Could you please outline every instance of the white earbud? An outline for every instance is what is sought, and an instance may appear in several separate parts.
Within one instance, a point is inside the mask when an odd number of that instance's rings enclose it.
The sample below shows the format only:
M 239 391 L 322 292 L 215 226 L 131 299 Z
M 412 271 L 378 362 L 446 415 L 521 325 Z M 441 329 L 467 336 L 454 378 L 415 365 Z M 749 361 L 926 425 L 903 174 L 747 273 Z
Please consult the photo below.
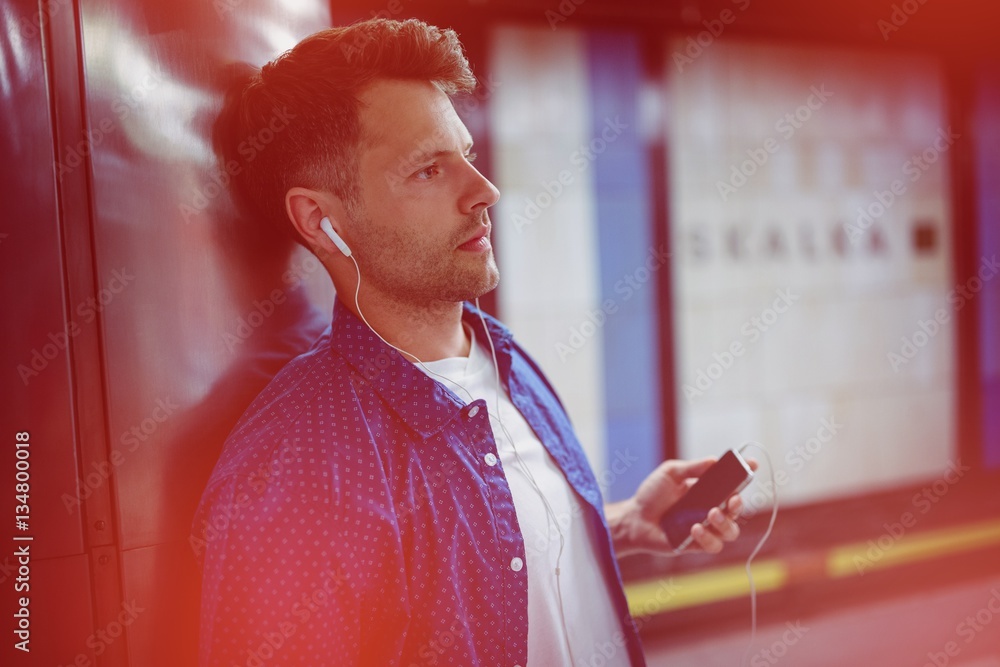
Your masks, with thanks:
M 346 257 L 350 257 L 352 253 L 351 249 L 349 247 L 333 228 L 330 219 L 324 216 L 320 222 L 320 228 L 342 252 Z

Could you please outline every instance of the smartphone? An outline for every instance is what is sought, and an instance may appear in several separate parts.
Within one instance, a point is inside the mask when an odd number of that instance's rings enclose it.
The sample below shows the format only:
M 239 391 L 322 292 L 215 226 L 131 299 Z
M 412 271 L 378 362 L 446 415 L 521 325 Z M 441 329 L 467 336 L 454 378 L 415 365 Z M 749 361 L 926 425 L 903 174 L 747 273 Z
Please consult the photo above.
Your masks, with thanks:
M 667 535 L 671 544 L 679 551 L 687 547 L 693 539 L 690 533 L 695 524 L 705 521 L 710 510 L 714 507 L 722 508 L 732 495 L 742 490 L 753 479 L 753 472 L 748 464 L 736 450 L 729 450 L 703 474 L 698 478 L 696 482 L 666 513 L 661 520 L 661 526 Z

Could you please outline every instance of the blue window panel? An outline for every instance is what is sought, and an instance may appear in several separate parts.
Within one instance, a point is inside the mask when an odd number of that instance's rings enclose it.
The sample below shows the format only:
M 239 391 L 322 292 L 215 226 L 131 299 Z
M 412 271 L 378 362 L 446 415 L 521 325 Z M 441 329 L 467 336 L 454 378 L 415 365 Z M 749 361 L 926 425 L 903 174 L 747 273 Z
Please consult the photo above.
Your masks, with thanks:
M 629 497 L 646 475 L 661 461 L 662 437 L 660 418 L 660 363 L 656 331 L 656 274 L 645 267 L 653 246 L 649 206 L 651 186 L 643 144 L 639 132 L 638 108 L 642 71 L 639 43 L 637 36 L 601 30 L 588 34 L 587 46 L 590 87 L 592 165 L 598 228 L 601 301 L 608 313 L 604 328 L 603 372 L 605 380 L 606 444 L 606 469 L 602 482 L 609 501 Z M 669 270 L 662 263 L 657 270 Z
M 975 120 L 977 137 L 976 171 L 978 182 L 979 256 L 989 258 L 1000 253 L 1000 70 L 996 62 L 992 67 L 984 68 L 980 81 Z M 984 282 L 980 300 L 979 333 L 983 420 L 982 428 L 984 465 L 988 469 L 1000 469 L 1000 278 Z

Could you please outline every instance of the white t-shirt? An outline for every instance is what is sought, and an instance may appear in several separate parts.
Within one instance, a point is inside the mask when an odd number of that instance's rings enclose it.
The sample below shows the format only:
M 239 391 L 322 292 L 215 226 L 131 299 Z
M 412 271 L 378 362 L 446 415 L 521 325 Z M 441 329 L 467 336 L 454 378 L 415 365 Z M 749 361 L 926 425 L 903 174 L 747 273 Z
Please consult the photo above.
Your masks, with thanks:
M 468 403 L 481 398 L 486 400 L 502 466 L 509 484 L 525 546 L 528 583 L 528 667 L 601 664 L 610 667 L 626 667 L 630 665 L 626 647 L 621 645 L 622 625 L 615 613 L 610 586 L 618 586 L 617 579 L 599 567 L 596 544 L 605 537 L 596 533 L 583 518 L 583 505 L 559 468 L 505 392 L 499 392 L 499 422 L 496 413 L 498 396 L 493 360 L 486 340 L 479 346 L 471 329 L 465 327 L 472 340 L 470 356 L 444 359 L 415 365 Z M 558 591 L 555 571 L 561 540 L 552 518 L 557 519 L 565 544 L 559 563 Z M 550 506 L 551 516 L 524 468 L 528 470 Z M 565 620 L 565 632 L 560 609 L 560 589 Z

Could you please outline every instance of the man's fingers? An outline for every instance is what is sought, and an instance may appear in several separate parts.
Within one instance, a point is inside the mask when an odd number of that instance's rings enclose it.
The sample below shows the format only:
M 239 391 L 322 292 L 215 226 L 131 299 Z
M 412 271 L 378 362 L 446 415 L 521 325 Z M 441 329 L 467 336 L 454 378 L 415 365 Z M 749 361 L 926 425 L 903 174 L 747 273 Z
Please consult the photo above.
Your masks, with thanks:
M 678 461 L 672 462 L 669 471 L 670 476 L 678 481 L 684 480 L 685 478 L 698 477 L 704 473 L 717 459 L 713 457 L 689 461 Z
M 722 550 L 723 542 L 721 538 L 701 524 L 696 524 L 692 529 L 691 533 L 695 541 L 703 551 L 713 554 L 718 553 Z
M 704 524 L 699 523 L 692 527 L 691 534 L 699 548 L 708 553 L 720 553 L 725 543 L 735 541 L 740 535 L 739 525 L 731 518 L 716 507 L 710 513 Z
M 708 521 L 709 526 L 720 536 L 723 541 L 728 542 L 734 541 L 739 535 L 740 531 L 738 526 L 731 516 L 729 516 L 717 508 L 715 508 L 709 512 Z

